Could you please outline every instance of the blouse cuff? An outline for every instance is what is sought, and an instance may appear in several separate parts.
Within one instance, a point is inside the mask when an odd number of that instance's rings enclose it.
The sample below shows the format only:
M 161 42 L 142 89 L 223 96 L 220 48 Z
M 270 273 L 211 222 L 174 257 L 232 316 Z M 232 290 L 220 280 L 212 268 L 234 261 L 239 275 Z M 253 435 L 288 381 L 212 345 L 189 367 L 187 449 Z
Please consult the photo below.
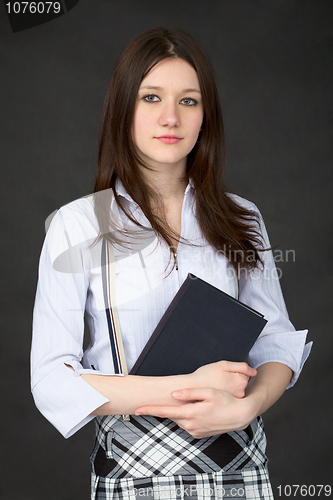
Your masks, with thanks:
M 95 417 L 91 413 L 109 400 L 96 390 L 80 376 L 78 372 L 74 372 L 62 363 L 56 367 L 41 380 L 32 389 L 32 393 L 37 407 L 40 411 L 55 427 L 65 438 L 69 438 L 78 430 Z
M 120 376 L 124 376 L 126 374 L 120 373 L 116 373 L 97 370 L 88 368 L 84 368 L 81 363 L 76 360 L 69 360 L 71 361 L 66 360 L 66 364 L 72 366 L 75 375 L 78 376 L 82 374 L 104 375 Z
M 253 347 L 250 351 L 248 359 L 249 365 L 256 369 L 263 364 L 269 362 L 279 362 L 288 366 L 293 372 L 292 377 L 286 389 L 291 388 L 296 382 L 302 370 L 303 366 L 309 355 L 312 347 L 313 342 L 305 343 L 308 330 L 302 331 L 294 331 L 282 333 L 272 333 L 268 335 L 264 335 L 260 336 Z

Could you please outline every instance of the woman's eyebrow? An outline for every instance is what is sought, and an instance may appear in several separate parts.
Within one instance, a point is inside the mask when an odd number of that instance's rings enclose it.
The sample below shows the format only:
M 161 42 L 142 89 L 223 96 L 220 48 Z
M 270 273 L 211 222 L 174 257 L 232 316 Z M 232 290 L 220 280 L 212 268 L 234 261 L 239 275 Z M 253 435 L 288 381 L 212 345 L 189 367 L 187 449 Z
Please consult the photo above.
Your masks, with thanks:
M 150 85 L 146 85 L 139 88 L 139 90 L 143 89 L 147 89 L 152 90 L 150 89 L 161 91 L 165 90 L 162 87 Z M 194 88 L 186 88 L 181 91 L 181 93 L 194 92 L 200 93 L 202 92 L 198 89 Z

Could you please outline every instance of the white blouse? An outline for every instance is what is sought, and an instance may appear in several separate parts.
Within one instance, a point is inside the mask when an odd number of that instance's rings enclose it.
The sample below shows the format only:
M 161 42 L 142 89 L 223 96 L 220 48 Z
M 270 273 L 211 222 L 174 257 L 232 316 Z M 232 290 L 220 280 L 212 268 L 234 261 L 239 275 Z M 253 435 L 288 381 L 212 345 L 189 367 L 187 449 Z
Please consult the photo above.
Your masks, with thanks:
M 108 400 L 81 377 L 80 373 L 114 374 L 104 305 L 99 255 L 101 243 L 92 246 L 99 230 L 92 204 L 86 197 L 63 206 L 53 218 L 46 236 L 40 258 L 38 283 L 34 310 L 31 358 L 31 388 L 36 405 L 43 415 L 67 438 L 92 419 L 91 413 Z M 196 246 L 180 242 L 177 251 L 178 268 L 171 269 L 169 248 L 164 241 L 153 236 L 141 250 L 116 257 L 116 300 L 120 327 L 128 370 L 132 367 L 172 299 L 190 272 L 235 297 L 236 286 L 231 266 L 226 257 L 212 248 L 203 238 L 195 216 L 194 188 L 190 180 L 185 192 L 181 218 L 181 236 Z M 240 300 L 263 314 L 268 322 L 249 354 L 248 363 L 255 368 L 272 361 L 284 363 L 294 371 L 289 387 L 294 385 L 311 350 L 312 342 L 305 345 L 307 330 L 296 331 L 289 320 L 271 251 L 261 253 L 264 269 L 251 272 L 240 283 Z M 118 180 L 115 188 L 136 219 L 145 226 L 150 225 L 139 207 L 132 199 Z M 258 210 L 254 204 L 235 195 L 231 195 L 241 205 L 258 213 L 260 217 L 260 228 L 266 248 L 270 246 L 265 226 Z M 133 226 L 112 199 L 111 210 L 126 229 Z M 89 326 L 91 343 L 83 353 L 84 316 Z M 64 365 L 72 365 L 74 371 Z

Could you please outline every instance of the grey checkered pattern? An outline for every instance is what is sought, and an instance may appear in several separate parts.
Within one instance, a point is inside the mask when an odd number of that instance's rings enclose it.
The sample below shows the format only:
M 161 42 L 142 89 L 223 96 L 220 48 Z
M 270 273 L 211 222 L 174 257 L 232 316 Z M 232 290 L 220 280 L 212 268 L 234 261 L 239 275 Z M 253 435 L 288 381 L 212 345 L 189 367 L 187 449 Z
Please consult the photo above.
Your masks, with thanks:
M 91 499 L 120 499 L 135 500 L 139 498 L 160 499 L 165 498 L 171 499 L 192 498 L 196 500 L 210 498 L 239 498 L 252 500 L 273 498 L 266 465 L 268 460 L 265 455 L 266 441 L 261 418 L 255 419 L 251 425 L 253 436 L 251 440 L 245 431 L 236 431 L 228 434 L 238 443 L 240 452 L 221 468 L 209 455 L 209 447 L 219 436 L 200 439 L 195 439 L 171 420 L 152 417 L 132 417 L 128 423 L 119 416 L 96 417 L 96 444 L 91 459 L 93 464 L 98 461 L 98 454 L 102 454 L 109 468 L 98 475 L 93 465 Z
M 221 471 L 213 473 L 181 476 L 155 477 L 151 478 L 133 479 L 128 478 L 119 480 L 104 478 L 93 477 L 92 500 L 137 500 L 141 499 L 154 500 L 219 500 L 233 499 L 240 500 L 274 500 L 266 466 L 261 466 L 239 472 L 227 473 Z

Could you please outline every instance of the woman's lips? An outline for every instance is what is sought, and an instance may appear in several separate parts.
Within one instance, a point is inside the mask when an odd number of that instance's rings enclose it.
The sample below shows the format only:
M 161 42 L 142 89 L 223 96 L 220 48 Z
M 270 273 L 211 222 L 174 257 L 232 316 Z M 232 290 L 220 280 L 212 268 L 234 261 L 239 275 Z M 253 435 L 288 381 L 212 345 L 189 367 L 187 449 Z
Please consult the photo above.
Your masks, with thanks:
M 169 135 L 163 135 L 165 136 L 155 137 L 155 138 L 164 143 L 170 144 L 174 144 L 179 142 L 179 141 L 183 139 L 177 136 Z

